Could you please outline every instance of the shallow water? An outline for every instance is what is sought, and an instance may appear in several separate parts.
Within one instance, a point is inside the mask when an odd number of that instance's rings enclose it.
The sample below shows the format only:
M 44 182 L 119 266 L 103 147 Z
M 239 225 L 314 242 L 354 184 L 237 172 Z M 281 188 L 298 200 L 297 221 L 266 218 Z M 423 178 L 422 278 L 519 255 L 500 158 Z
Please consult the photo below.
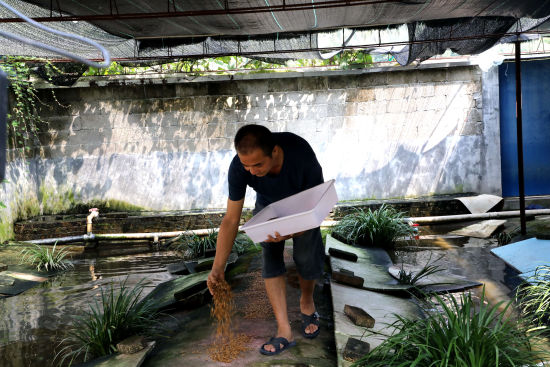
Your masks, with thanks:
M 401 247 L 397 253 L 397 264 L 404 263 L 422 267 L 428 263 L 436 265 L 443 269 L 442 273 L 460 276 L 471 280 L 480 282 L 484 284 L 487 299 L 492 303 L 503 301 L 507 302 L 513 299 L 514 291 L 519 281 L 516 272 L 508 266 L 500 259 L 489 251 L 497 246 L 495 239 L 483 239 L 463 237 L 459 240 L 454 238 L 449 239 L 442 236 L 425 242 L 421 241 L 420 246 L 413 246 Z
M 49 280 L 44 283 L 17 296 L 0 299 L 0 367 L 39 366 L 50 366 L 58 349 L 57 345 L 65 337 L 67 329 L 71 326 L 72 316 L 79 315 L 88 310 L 90 305 L 101 299 L 101 288 L 107 290 L 111 284 L 119 286 L 124 280 L 130 288 L 142 280 L 147 283 L 141 296 L 148 294 L 158 284 L 173 278 L 166 270 L 167 264 L 182 260 L 172 252 L 151 252 L 140 254 L 94 258 L 82 258 L 73 260 L 74 268 Z M 7 259 L 13 264 L 13 249 L 0 249 L 0 258 Z
M 110 284 L 118 285 L 127 278 L 127 286 L 133 286 L 143 279 L 149 281 L 142 295 L 143 297 L 158 284 L 174 277 L 166 271 L 167 264 L 182 260 L 173 252 L 154 252 L 131 254 L 127 252 L 138 251 L 138 247 L 123 249 L 112 247 L 77 255 L 79 259 L 73 260 L 75 268 L 15 297 L 0 299 L 0 366 L 50 366 L 59 347 L 55 348 L 65 335 L 66 331 L 71 324 L 71 316 L 80 314 L 89 309 L 89 305 L 100 299 L 100 291 L 102 287 L 107 289 Z M 444 269 L 444 273 L 459 275 L 485 284 L 487 299 L 492 302 L 507 301 L 512 294 L 515 274 L 498 258 L 490 253 L 490 249 L 496 246 L 496 241 L 489 239 L 478 239 L 445 235 L 450 231 L 465 224 L 431 227 L 421 227 L 419 235 L 424 236 L 420 243 L 398 248 L 397 261 L 422 266 L 430 261 Z M 17 264 L 18 256 L 14 249 L 0 248 L 0 258 L 4 263 Z M 113 251 L 117 253 L 126 252 L 126 255 L 112 255 Z

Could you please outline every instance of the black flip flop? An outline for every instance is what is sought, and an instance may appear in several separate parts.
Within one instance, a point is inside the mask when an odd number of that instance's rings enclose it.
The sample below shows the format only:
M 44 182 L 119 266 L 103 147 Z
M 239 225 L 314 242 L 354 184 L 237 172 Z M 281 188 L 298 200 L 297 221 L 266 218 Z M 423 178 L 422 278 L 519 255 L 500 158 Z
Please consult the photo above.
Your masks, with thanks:
M 268 355 L 269 356 L 278 354 L 285 350 L 290 348 L 296 345 L 296 342 L 294 341 L 289 342 L 286 338 L 282 337 L 271 337 L 268 342 L 264 343 L 260 349 L 260 353 L 264 355 Z M 263 348 L 267 345 L 273 345 L 275 349 L 275 351 L 268 351 Z
M 318 336 L 320 329 L 319 315 L 316 311 L 314 313 L 310 315 L 306 315 L 302 313 L 301 312 L 302 320 L 302 334 L 305 338 L 312 339 Z M 311 333 L 306 333 L 306 328 L 311 324 L 313 324 L 317 326 L 317 330 L 315 332 Z

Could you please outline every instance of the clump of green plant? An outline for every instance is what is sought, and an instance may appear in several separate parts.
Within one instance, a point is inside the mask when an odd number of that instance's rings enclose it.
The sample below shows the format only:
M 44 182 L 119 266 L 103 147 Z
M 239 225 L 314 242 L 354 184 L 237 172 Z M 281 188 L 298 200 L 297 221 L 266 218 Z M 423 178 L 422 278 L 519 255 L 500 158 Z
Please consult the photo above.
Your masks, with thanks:
M 398 282 L 401 284 L 411 285 L 415 285 L 420 280 L 429 276 L 437 273 L 443 271 L 441 267 L 432 263 L 431 264 L 431 258 L 418 272 L 410 271 L 406 271 L 402 265 L 400 270 L 398 274 Z
M 513 229 L 507 232 L 508 231 L 503 231 L 499 233 L 494 236 L 496 238 L 498 246 L 503 246 L 508 244 L 512 241 L 513 237 L 519 234 L 520 234 L 520 229 L 521 228 L 517 227 Z
M 240 255 L 244 253 L 251 247 L 255 246 L 254 242 L 246 235 L 242 233 L 238 233 L 236 237 L 233 247 L 233 251 Z
M 506 311 L 512 302 L 507 304 L 502 312 L 497 311 L 503 302 L 491 306 L 486 303 L 483 291 L 478 307 L 469 292 L 458 300 L 452 294 L 448 297 L 449 305 L 443 297 L 437 296 L 431 307 L 432 311 L 427 311 L 427 318 L 415 319 L 397 316 L 398 320 L 392 325 L 396 330 L 383 343 L 359 360 L 352 366 L 367 366 L 371 367 L 386 366 L 418 367 L 439 366 L 467 367 L 504 366 L 536 366 L 542 357 L 540 351 L 534 350 L 531 339 L 537 336 L 536 332 L 531 332 L 519 321 L 506 317 Z
M 61 249 L 57 248 L 57 241 L 51 250 L 46 246 L 34 245 L 30 248 L 26 248 L 21 251 L 22 256 L 21 263 L 27 263 L 35 266 L 38 271 L 44 270 L 47 271 L 57 271 L 66 270 L 74 265 L 68 260 L 66 258 L 69 254 L 68 249 L 64 248 Z
M 192 234 L 183 236 L 177 247 L 180 250 L 186 251 L 189 257 L 196 258 L 204 255 L 209 250 L 214 250 L 216 247 L 218 231 L 213 230 L 209 230 L 206 236 L 200 236 L 196 234 Z M 249 237 L 244 234 L 239 233 L 236 237 L 233 247 L 233 251 L 240 255 L 247 251 L 249 247 L 254 246 L 254 244 Z
M 540 266 L 536 268 L 534 275 L 528 278 L 529 284 L 519 288 L 517 292 L 517 298 L 520 304 L 522 311 L 526 318 L 536 326 L 548 332 L 548 323 L 550 319 L 550 266 Z
M 101 303 L 96 301 L 84 315 L 76 317 L 68 336 L 60 343 L 65 345 L 56 355 L 56 359 L 60 358 L 59 365 L 63 365 L 67 360 L 69 365 L 78 360 L 87 361 L 102 356 L 111 354 L 117 351 L 116 344 L 128 337 L 149 331 L 157 325 L 157 319 L 160 314 L 154 304 L 154 300 L 151 299 L 139 302 L 144 288 L 144 283 L 140 281 L 134 288 L 127 287 L 125 279 L 117 293 L 112 284 L 107 291 L 101 290 Z
M 396 239 L 400 237 L 413 237 L 415 234 L 415 229 L 404 221 L 404 213 L 398 212 L 392 207 L 384 204 L 378 209 L 373 211 L 370 208 L 366 210 L 362 209 L 356 209 L 354 213 L 349 214 L 343 217 L 332 229 L 332 234 L 336 234 L 336 236 L 350 244 L 354 244 L 366 246 L 371 246 L 392 247 L 395 243 Z
M 194 233 L 187 235 L 182 238 L 182 241 L 178 247 L 181 249 L 186 251 L 190 257 L 195 258 L 202 256 L 209 250 L 215 249 L 217 240 L 218 232 L 214 230 L 209 230 L 206 236 L 200 236 Z
M 22 154 L 30 153 L 32 147 L 38 139 L 38 132 L 41 125 L 45 123 L 38 114 L 36 105 L 39 100 L 34 86 L 30 79 L 30 66 L 17 57 L 11 56 L 3 56 L 1 60 L 0 67 L 7 75 L 10 82 L 10 89 L 14 95 L 14 100 L 10 105 L 8 116 L 8 141 L 11 148 L 18 148 Z

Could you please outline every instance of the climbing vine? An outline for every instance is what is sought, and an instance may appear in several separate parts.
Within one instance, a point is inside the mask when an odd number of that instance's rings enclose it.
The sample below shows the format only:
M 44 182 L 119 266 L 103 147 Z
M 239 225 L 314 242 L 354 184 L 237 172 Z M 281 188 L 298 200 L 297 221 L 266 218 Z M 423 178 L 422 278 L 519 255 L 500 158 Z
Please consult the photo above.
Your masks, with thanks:
M 346 50 L 328 59 L 324 60 L 318 59 L 311 59 L 285 60 L 278 61 L 272 60 L 268 61 L 253 59 L 241 56 L 226 56 L 213 58 L 197 59 L 185 59 L 152 65 L 143 65 L 132 63 L 120 63 L 114 62 L 106 69 L 89 68 L 82 76 L 123 75 L 135 75 L 157 73 L 163 74 L 178 73 L 197 73 L 212 72 L 222 74 L 230 72 L 235 73 L 266 73 L 292 71 L 291 68 L 325 67 L 335 69 L 366 68 L 372 66 L 373 62 L 372 56 L 360 50 Z
M 10 89 L 13 94 L 13 99 L 11 99 L 7 117 L 9 144 L 11 148 L 16 148 L 23 153 L 30 150 L 38 136 L 39 125 L 44 122 L 36 112 L 36 105 L 39 100 L 37 96 L 36 90 L 30 80 L 30 74 L 31 70 L 27 64 L 14 57 L 3 57 L 0 67 L 7 75 L 10 82 Z

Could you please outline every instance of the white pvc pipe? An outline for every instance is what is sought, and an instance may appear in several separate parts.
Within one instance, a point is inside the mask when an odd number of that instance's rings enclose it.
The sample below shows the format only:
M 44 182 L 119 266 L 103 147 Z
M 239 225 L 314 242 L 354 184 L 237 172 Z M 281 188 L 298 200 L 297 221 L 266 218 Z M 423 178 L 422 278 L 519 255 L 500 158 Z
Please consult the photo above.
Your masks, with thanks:
M 18 241 L 20 242 L 41 245 L 63 244 L 77 242 L 103 241 L 126 240 L 152 239 L 171 238 L 187 234 L 205 235 L 213 231 L 218 231 L 217 227 L 211 229 L 204 229 L 169 232 L 136 233 L 105 234 L 89 234 L 77 236 L 73 236 L 26 241 Z
M 482 219 L 506 218 L 517 217 L 521 215 L 519 209 L 514 211 L 507 211 L 495 212 L 479 213 L 456 215 L 440 216 L 418 217 L 403 218 L 407 221 L 410 221 L 414 223 L 422 224 L 441 223 Z M 550 209 L 534 209 L 534 210 L 525 210 L 526 215 L 530 216 L 541 215 L 550 215 Z

